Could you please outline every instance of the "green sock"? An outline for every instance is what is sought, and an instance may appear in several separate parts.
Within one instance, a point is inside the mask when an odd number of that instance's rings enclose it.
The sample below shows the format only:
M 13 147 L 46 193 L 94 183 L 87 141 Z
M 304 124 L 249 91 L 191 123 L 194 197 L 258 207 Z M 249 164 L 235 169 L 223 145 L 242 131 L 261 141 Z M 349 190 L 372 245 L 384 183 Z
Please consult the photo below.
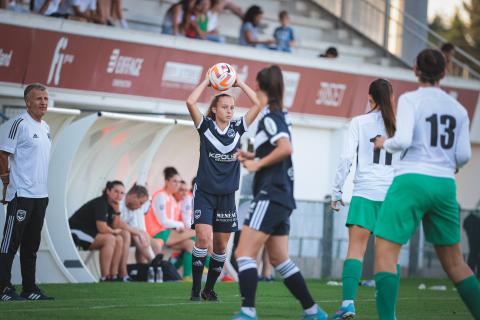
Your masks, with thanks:
M 397 264 L 397 272 L 396 276 L 397 280 L 397 298 L 399 294 L 400 281 L 401 277 L 401 268 L 400 264 Z M 395 299 L 394 311 L 395 310 L 396 312 L 397 307 L 398 299 Z
M 355 259 L 346 259 L 344 263 L 342 275 L 343 289 L 343 300 L 355 300 L 359 283 L 361 277 L 362 269 L 362 261 Z
M 192 275 L 192 253 L 188 252 L 184 252 L 182 256 L 183 264 L 183 277 L 191 277 Z
M 473 275 L 455 284 L 459 294 L 469 310 L 474 317 L 474 319 L 480 319 L 480 288 L 476 278 Z
M 378 315 L 380 320 L 395 320 L 395 314 L 396 302 L 398 294 L 398 288 L 399 286 L 397 274 L 386 272 L 379 272 L 375 274 L 376 290 L 376 303 Z

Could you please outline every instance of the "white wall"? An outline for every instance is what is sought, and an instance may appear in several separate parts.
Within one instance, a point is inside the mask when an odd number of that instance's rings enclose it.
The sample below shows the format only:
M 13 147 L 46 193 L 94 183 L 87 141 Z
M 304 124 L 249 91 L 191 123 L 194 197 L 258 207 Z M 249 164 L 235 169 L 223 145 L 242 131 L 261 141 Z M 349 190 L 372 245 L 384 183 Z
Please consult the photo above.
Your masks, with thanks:
M 336 142 L 331 140 L 332 131 L 323 129 L 299 127 L 294 126 L 292 130 L 293 150 L 293 158 L 295 174 L 295 197 L 300 200 L 323 200 L 326 194 L 330 194 L 332 164 L 331 153 L 331 144 Z
M 480 200 L 480 144 L 473 144 L 472 147 L 472 157 L 469 163 L 465 167 L 461 169 L 457 176 L 457 197 L 460 204 L 464 209 L 473 209 Z

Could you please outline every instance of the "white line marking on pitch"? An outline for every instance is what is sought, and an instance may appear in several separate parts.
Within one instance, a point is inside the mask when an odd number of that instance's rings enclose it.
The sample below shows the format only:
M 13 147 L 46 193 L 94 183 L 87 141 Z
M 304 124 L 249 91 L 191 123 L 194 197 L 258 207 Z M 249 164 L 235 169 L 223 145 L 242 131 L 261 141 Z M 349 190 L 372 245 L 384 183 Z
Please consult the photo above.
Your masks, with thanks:
M 83 310 L 97 310 L 119 308 L 150 308 L 167 307 L 183 305 L 196 306 L 205 306 L 209 304 L 198 302 L 200 303 L 190 302 L 179 302 L 177 303 L 149 304 L 135 305 L 116 304 L 96 306 L 84 307 L 58 307 L 27 309 L 18 309 L 2 310 L 2 312 L 30 312 L 53 311 Z M 422 298 L 421 300 L 445 301 L 458 300 L 459 298 L 451 297 L 453 298 L 435 298 Z M 227 304 L 239 304 L 239 300 L 237 299 L 234 301 L 228 301 L 222 300 L 220 303 L 224 305 Z M 337 303 L 341 300 L 318 300 L 317 303 Z M 374 302 L 376 299 L 359 299 L 355 301 L 362 302 Z M 418 298 L 399 298 L 399 300 L 414 300 L 418 300 Z M 273 301 L 268 304 L 284 304 L 284 302 L 277 302 Z M 18 302 L 14 305 L 18 307 L 21 306 L 22 302 Z

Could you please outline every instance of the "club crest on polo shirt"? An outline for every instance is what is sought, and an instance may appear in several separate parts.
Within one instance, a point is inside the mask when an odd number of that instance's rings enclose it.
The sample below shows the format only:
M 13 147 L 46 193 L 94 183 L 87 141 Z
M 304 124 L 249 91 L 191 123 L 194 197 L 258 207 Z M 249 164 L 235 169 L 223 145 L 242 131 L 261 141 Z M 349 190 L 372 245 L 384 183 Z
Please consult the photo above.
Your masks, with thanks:
M 233 128 L 229 128 L 227 132 L 227 136 L 230 138 L 233 138 L 235 135 L 235 130 Z
M 26 215 L 26 210 L 24 210 L 18 209 L 16 213 L 16 217 L 17 221 L 22 222 L 24 219 L 25 221 Z
M 199 209 L 195 210 L 194 214 L 195 218 L 195 219 L 199 219 L 201 215 L 201 211 L 202 210 Z
M 38 139 L 39 137 L 36 133 L 33 135 L 33 139 Z

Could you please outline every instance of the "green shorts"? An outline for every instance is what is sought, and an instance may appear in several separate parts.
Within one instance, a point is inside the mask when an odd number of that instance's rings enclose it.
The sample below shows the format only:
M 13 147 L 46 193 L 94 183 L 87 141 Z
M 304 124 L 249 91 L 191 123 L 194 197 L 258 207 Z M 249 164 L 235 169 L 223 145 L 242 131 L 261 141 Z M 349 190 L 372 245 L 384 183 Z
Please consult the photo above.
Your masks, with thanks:
M 350 203 L 348 215 L 346 223 L 347 226 L 356 225 L 364 228 L 372 232 L 373 232 L 375 227 L 378 216 L 382 205 L 382 201 L 374 201 L 361 197 L 353 196 Z
M 168 239 L 170 235 L 171 231 L 170 229 L 166 229 L 156 234 L 153 238 L 158 239 L 162 239 L 165 245 L 166 245 Z
M 388 191 L 380 212 L 374 232 L 376 236 L 398 244 L 406 244 L 415 232 L 421 220 L 422 222 L 426 241 L 437 245 L 452 245 L 460 242 L 460 223 L 459 206 L 456 199 L 456 184 L 454 179 L 417 174 L 405 174 L 395 177 Z

